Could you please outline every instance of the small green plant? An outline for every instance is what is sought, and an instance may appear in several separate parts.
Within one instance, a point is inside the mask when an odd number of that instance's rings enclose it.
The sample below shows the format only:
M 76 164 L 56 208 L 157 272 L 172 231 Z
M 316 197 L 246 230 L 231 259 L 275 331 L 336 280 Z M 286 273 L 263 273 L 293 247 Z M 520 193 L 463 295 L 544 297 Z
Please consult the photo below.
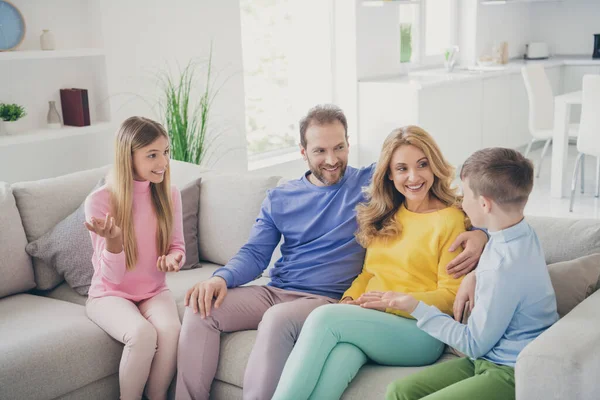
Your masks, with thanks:
M 213 88 L 211 79 L 212 65 L 212 45 L 206 67 L 206 82 L 197 100 L 194 91 L 198 86 L 195 81 L 195 75 L 198 65 L 191 62 L 175 77 L 169 72 L 163 72 L 160 77 L 162 93 L 160 104 L 162 119 L 171 141 L 171 159 L 188 162 L 200 165 L 205 159 L 210 142 L 208 138 L 208 129 L 209 117 L 213 101 L 220 89 Z
M 24 107 L 16 104 L 10 104 L 0 103 L 0 120 L 12 122 L 16 121 L 26 116 L 27 114 Z

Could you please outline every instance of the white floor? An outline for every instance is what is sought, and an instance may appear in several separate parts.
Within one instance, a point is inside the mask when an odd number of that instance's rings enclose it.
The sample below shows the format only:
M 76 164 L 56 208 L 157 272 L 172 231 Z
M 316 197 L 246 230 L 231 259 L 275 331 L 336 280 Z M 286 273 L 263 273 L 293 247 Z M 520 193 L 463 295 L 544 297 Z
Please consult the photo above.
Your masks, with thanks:
M 530 196 L 528 204 L 525 210 L 525 215 L 537 215 L 550 216 L 564 218 L 600 218 L 600 202 L 599 198 L 594 197 L 596 189 L 596 157 L 586 156 L 585 165 L 585 192 L 581 195 L 580 188 L 580 178 L 578 181 L 575 197 L 573 212 L 569 212 L 569 198 L 556 199 L 550 196 L 550 187 L 551 155 L 546 155 L 541 168 L 541 173 L 540 177 L 535 179 L 534 188 Z M 569 145 L 568 173 L 568 193 L 570 193 L 570 185 L 575 161 L 577 154 L 577 150 L 575 145 Z M 541 148 L 530 153 L 529 157 L 536 166 L 541 154 Z

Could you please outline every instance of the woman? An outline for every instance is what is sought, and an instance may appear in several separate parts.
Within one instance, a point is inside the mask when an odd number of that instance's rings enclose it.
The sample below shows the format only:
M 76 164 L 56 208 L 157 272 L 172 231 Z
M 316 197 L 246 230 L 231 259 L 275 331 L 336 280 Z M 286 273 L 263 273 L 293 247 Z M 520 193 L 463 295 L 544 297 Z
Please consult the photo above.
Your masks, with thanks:
M 357 206 L 357 217 L 359 228 L 355 238 L 367 249 L 363 270 L 343 296 L 340 304 L 322 306 L 311 313 L 287 362 L 273 399 L 332 399 L 339 398 L 362 365 L 369 359 L 379 364 L 399 366 L 419 366 L 433 363 L 443 352 L 444 344 L 421 331 L 409 315 L 387 309 L 368 309 L 363 306 L 375 301 L 389 291 L 408 293 L 427 304 L 438 307 L 442 311 L 452 315 L 453 304 L 460 282 L 447 273 L 446 266 L 462 249 L 448 250 L 459 234 L 465 231 L 465 216 L 460 207 L 461 198 L 451 184 L 454 178 L 454 170 L 444 158 L 433 138 L 420 127 L 406 126 L 392 132 L 385 141 L 379 161 L 370 186 L 367 191 L 367 202 Z

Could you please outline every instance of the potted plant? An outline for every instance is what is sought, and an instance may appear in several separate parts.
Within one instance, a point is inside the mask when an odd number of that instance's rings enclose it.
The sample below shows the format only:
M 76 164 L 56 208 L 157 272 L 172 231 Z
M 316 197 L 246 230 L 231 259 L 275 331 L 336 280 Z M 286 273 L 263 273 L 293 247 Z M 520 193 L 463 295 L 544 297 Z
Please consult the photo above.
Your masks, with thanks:
M 0 134 L 12 134 L 16 133 L 20 130 L 18 122 L 27 115 L 24 107 L 16 104 L 12 104 L 0 103 Z
M 206 80 L 203 85 L 197 83 L 195 78 L 199 64 L 191 62 L 175 76 L 166 70 L 159 76 L 162 95 L 160 102 L 161 118 L 170 137 L 171 145 L 171 158 L 176 160 L 183 161 L 200 165 L 205 164 L 209 147 L 219 135 L 215 130 L 209 136 L 209 118 L 213 101 L 221 87 L 213 87 L 212 72 L 212 46 L 205 66 L 206 70 Z

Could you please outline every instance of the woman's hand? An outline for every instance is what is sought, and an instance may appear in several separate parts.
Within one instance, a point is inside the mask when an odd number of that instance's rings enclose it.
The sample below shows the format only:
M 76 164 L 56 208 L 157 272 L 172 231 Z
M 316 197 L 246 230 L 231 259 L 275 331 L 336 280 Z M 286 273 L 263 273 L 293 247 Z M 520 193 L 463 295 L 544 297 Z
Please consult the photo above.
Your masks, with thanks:
M 476 267 L 485 246 L 487 244 L 488 238 L 486 233 L 480 230 L 474 230 L 461 233 L 452 244 L 448 251 L 452 252 L 455 251 L 458 247 L 462 245 L 464 250 L 451 261 L 446 267 L 448 274 L 452 275 L 455 279 L 467 274 L 472 271 Z
M 158 257 L 157 262 L 157 269 L 163 272 L 176 272 L 180 270 L 180 263 L 183 257 L 181 253 L 177 252 L 177 253 L 165 255 Z
M 341 304 L 357 304 L 356 301 L 354 301 L 352 297 L 348 296 L 345 297 L 338 302 Z
M 476 282 L 476 276 L 475 272 L 470 272 L 466 276 L 461 283 L 456 296 L 453 307 L 453 312 L 455 320 L 462 323 L 462 318 L 465 308 L 466 303 L 468 302 L 469 311 L 473 311 L 475 294 Z
M 364 294 L 357 300 L 361 307 L 366 308 L 373 309 L 385 312 L 387 308 L 410 313 L 412 313 L 419 303 L 413 296 L 402 293 L 389 291 L 387 292 L 380 292 L 372 291 Z

